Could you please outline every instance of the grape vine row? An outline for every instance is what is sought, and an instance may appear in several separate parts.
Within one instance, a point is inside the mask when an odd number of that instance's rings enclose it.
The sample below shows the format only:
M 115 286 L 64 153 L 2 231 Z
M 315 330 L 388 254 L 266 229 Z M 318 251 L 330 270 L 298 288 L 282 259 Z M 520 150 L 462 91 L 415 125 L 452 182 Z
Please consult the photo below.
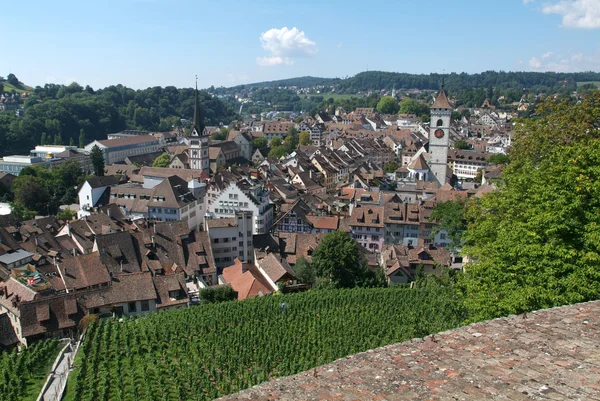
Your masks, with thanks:
M 102 320 L 90 327 L 80 351 L 84 353 L 77 375 L 72 397 L 76 401 L 96 401 L 119 400 L 131 401 L 196 399 L 209 400 L 282 376 L 298 373 L 354 353 L 456 327 L 465 317 L 460 301 L 454 291 L 442 288 L 430 289 L 386 288 L 319 291 L 257 298 L 240 302 L 229 302 L 163 312 L 124 320 Z

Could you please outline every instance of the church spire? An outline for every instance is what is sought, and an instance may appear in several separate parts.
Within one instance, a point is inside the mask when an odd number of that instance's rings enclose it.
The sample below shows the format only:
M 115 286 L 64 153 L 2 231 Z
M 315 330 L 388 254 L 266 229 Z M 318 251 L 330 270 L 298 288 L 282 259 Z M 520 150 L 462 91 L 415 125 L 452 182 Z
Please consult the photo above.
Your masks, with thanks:
M 193 123 L 193 127 L 196 131 L 198 136 L 203 136 L 205 127 L 200 113 L 199 102 L 197 83 L 197 76 L 196 76 L 195 99 L 194 112 Z

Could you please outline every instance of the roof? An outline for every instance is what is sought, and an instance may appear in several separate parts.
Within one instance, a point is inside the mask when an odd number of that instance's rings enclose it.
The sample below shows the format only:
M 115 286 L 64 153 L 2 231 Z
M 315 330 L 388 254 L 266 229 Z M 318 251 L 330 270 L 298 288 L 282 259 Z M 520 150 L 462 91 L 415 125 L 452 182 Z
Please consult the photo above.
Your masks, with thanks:
M 136 248 L 132 240 L 132 237 L 128 230 L 109 234 L 103 234 L 97 235 L 95 239 L 98 251 L 102 262 L 108 269 L 111 273 L 130 272 L 137 272 L 141 271 L 136 252 Z
M 20 305 L 21 319 L 22 335 L 26 337 L 47 333 L 54 333 L 59 330 L 75 328 L 77 323 L 84 315 L 82 309 L 76 301 L 78 294 L 72 293 L 49 297 L 45 297 L 35 301 L 29 302 L 25 302 Z
M 117 176 L 113 175 L 108 175 L 104 176 L 95 176 L 88 179 L 87 182 L 93 189 L 102 187 L 117 185 L 119 181 Z
M 218 219 L 210 219 L 206 220 L 207 227 L 210 229 L 214 228 L 237 227 L 237 220 L 234 218 L 220 218 Z
M 185 283 L 184 272 L 179 273 L 164 275 L 158 275 L 153 278 L 158 297 L 158 301 L 157 308 L 162 308 L 171 307 L 179 305 L 186 305 L 189 300 Z M 179 296 L 174 298 L 169 296 L 169 291 L 179 291 Z
M 319 216 L 309 215 L 305 218 L 312 224 L 315 229 L 320 229 L 337 230 L 339 223 L 339 216 Z
M 7 313 L 2 313 L 4 314 L 0 314 L 0 346 L 5 347 L 9 347 L 18 343 L 19 340 L 16 334 L 12 325 L 9 317 Z
M 422 152 L 408 167 L 409 169 L 418 170 L 427 170 L 429 169 L 426 162 L 423 157 L 423 156 Z
M 282 280 L 293 280 L 297 278 L 293 270 L 287 261 L 274 253 L 269 253 L 267 256 L 257 261 L 258 266 L 263 269 L 263 270 L 271 280 L 275 283 Z
M 431 107 L 433 109 L 452 109 L 452 108 L 449 103 L 445 89 L 442 88 L 438 94 L 434 103 Z
M 107 269 L 102 263 L 100 256 L 98 252 L 81 255 L 64 260 L 58 264 L 59 269 L 67 289 L 74 290 L 82 289 L 109 283 L 111 281 L 109 273 Z
M 108 148 L 112 148 L 143 143 L 150 142 L 154 142 L 159 143 L 159 141 L 156 137 L 149 135 L 135 135 L 121 138 L 101 140 L 97 141 Z
M 186 169 L 168 168 L 152 167 L 148 167 L 144 166 L 139 172 L 139 175 L 146 177 L 152 177 L 167 178 L 173 176 L 177 176 L 188 182 L 193 178 L 200 179 L 209 178 L 203 171 L 199 170 Z
M 242 263 L 237 257 L 234 265 L 224 268 L 222 275 L 227 284 L 230 284 L 234 291 L 238 292 L 238 300 L 241 300 L 258 296 L 270 294 L 272 291 L 268 282 L 255 265 Z
M 384 206 L 361 205 L 357 205 L 353 210 L 351 215 L 348 218 L 348 225 L 352 227 L 353 226 L 370 227 L 384 227 Z
M 323 398 L 346 400 L 445 400 L 458 399 L 467 401 L 492 400 L 587 400 L 600 398 L 597 350 L 600 331 L 597 317 L 600 313 L 600 301 L 560 307 L 482 322 L 422 338 L 418 338 L 339 359 L 331 363 L 302 373 L 268 382 L 219 399 L 225 401 L 259 399 L 284 400 L 301 400 L 314 399 L 317 393 Z
M 153 281 L 151 271 L 134 273 L 115 275 L 110 286 L 100 290 L 83 294 L 79 299 L 84 306 L 89 309 L 121 303 L 157 299 L 157 296 Z

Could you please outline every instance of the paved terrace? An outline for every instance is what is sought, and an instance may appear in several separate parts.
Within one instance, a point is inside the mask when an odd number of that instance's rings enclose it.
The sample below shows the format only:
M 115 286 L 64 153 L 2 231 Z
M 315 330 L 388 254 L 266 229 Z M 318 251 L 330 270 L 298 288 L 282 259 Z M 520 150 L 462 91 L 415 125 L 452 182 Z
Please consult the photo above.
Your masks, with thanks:
M 369 351 L 345 358 L 307 372 L 265 383 L 221 399 L 228 400 L 506 400 L 600 400 L 600 300 L 487 321 L 434 335 Z

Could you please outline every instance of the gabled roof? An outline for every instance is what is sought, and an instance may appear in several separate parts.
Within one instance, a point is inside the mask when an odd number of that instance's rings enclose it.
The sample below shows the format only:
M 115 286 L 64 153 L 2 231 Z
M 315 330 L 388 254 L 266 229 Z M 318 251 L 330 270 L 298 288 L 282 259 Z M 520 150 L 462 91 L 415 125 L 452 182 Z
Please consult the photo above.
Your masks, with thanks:
M 261 274 L 259 270 L 255 265 L 242 263 L 237 257 L 234 265 L 224 268 L 222 275 L 227 284 L 230 284 L 234 291 L 238 292 L 238 300 L 254 297 L 261 295 L 267 295 L 271 293 L 270 285 L 265 277 Z
M 413 161 L 408 167 L 409 169 L 418 170 L 427 170 L 429 169 L 426 162 L 423 157 L 423 156 L 422 152 L 418 157 L 418 158 Z

